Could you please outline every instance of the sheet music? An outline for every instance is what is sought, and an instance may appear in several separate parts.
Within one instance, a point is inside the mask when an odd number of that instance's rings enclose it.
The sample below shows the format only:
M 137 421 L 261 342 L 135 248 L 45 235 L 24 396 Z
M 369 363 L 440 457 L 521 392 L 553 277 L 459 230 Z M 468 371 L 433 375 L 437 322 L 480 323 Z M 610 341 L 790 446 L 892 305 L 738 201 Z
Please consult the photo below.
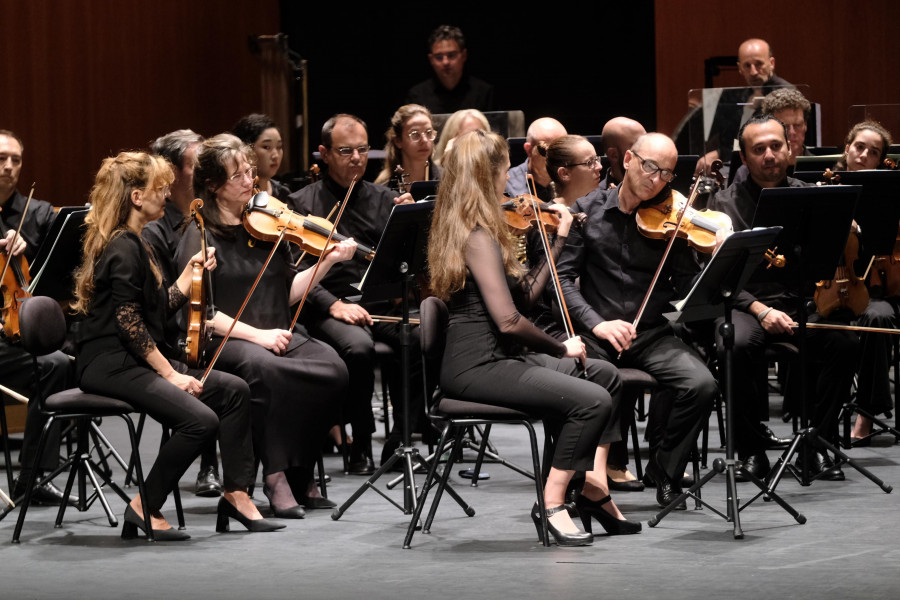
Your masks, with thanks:
M 53 240 L 47 258 L 40 267 L 38 274 L 32 274 L 32 279 L 28 288 L 29 292 L 33 291 L 40 280 L 42 275 L 50 263 L 51 258 L 53 257 L 59 240 L 67 228 L 68 222 L 75 216 L 89 211 L 91 207 L 87 207 L 82 210 L 73 211 L 66 214 L 62 225 L 59 229 L 57 235 Z M 45 244 L 48 242 L 45 240 Z

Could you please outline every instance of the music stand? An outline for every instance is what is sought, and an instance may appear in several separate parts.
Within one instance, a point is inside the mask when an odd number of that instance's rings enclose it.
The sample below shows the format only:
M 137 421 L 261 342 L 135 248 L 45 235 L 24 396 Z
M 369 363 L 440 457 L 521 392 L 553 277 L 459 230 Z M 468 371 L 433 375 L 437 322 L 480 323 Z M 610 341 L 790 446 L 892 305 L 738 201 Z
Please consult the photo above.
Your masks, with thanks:
M 780 233 L 780 226 L 734 233 L 725 240 L 706 267 L 686 298 L 675 305 L 677 312 L 664 314 L 672 321 L 681 323 L 725 317 L 720 327 L 724 350 L 723 370 L 725 385 L 726 459 L 716 458 L 712 470 L 683 493 L 649 521 L 649 526 L 654 527 L 670 512 L 688 497 L 691 497 L 734 525 L 733 534 L 735 539 L 743 539 L 739 513 L 749 502 L 742 507 L 737 496 L 736 474 L 737 462 L 734 457 L 734 444 L 732 410 L 733 402 L 732 365 L 734 341 L 734 330 L 731 317 L 733 300 L 742 289 L 754 271 L 763 261 L 763 257 Z M 724 474 L 726 478 L 726 513 L 721 512 L 701 498 L 698 490 L 718 474 Z M 805 523 L 806 519 L 776 494 L 771 493 L 771 497 L 800 523 Z M 751 479 L 763 492 L 768 491 L 765 483 L 751 475 Z
M 71 300 L 74 284 L 74 273 L 80 265 L 83 251 L 82 244 L 83 227 L 85 218 L 90 211 L 90 207 L 79 206 L 61 207 L 29 268 L 32 278 L 29 289 L 32 296 L 48 296 L 57 300 Z
M 409 387 L 411 326 L 409 320 L 409 296 L 417 275 L 425 272 L 428 236 L 434 204 L 430 202 L 394 206 L 377 247 L 376 254 L 360 283 L 353 286 L 362 291 L 362 302 L 401 299 L 402 314 L 400 329 L 401 396 L 403 404 L 402 423 L 402 444 L 386 462 L 342 505 L 334 509 L 331 519 L 336 520 L 368 489 L 373 489 L 405 514 L 412 514 L 415 509 L 416 496 L 414 474 L 414 462 L 427 470 L 428 464 L 411 444 L 409 427 L 410 417 L 410 394 Z M 404 501 L 403 507 L 373 484 L 385 473 L 389 472 L 397 461 L 403 461 Z M 464 502 L 451 487 L 447 492 L 464 507 Z
M 845 462 L 888 492 L 892 489 L 821 436 L 815 427 L 809 427 L 807 411 L 808 393 L 806 379 L 807 364 L 806 339 L 807 312 L 804 290 L 811 289 L 813 282 L 833 278 L 835 269 L 844 250 L 861 191 L 861 186 L 835 185 L 803 187 L 767 188 L 761 192 L 753 222 L 753 226 L 768 226 L 781 225 L 783 229 L 776 242 L 786 258 L 786 268 L 757 272 L 757 281 L 764 280 L 779 282 L 786 286 L 795 285 L 797 295 L 800 396 L 800 428 L 794 434 L 792 442 L 779 459 L 768 479 L 767 498 L 773 492 L 787 469 L 801 485 L 808 486 L 811 481 L 806 465 L 806 453 L 816 446 L 831 450 L 840 461 Z M 789 462 L 799 448 L 802 469 L 798 469 Z

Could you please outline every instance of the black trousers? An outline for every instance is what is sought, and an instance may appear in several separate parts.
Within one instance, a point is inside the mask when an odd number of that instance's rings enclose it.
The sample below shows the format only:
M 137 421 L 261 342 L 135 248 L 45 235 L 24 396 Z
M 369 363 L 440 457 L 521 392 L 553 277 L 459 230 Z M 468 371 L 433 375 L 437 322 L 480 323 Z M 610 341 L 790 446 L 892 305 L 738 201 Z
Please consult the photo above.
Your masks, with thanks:
M 0 339 L 0 383 L 32 399 L 34 381 L 32 356 L 24 351 L 20 346 L 8 343 L 5 339 Z M 66 354 L 58 351 L 38 358 L 38 368 L 41 388 L 45 397 L 70 387 L 74 372 L 72 362 Z M 27 476 L 36 455 L 41 433 L 46 420 L 40 410 L 40 403 L 35 399 L 27 405 L 26 421 L 20 458 L 22 469 L 20 476 Z M 42 457 L 42 464 L 35 466 L 40 471 L 51 471 L 59 465 L 60 429 L 56 423 L 49 434 L 47 447 Z
M 669 392 L 670 401 L 666 406 L 655 406 L 653 421 L 660 431 L 654 436 L 660 440 L 655 447 L 655 460 L 670 478 L 677 481 L 682 477 L 698 435 L 718 393 L 718 387 L 715 379 L 700 356 L 688 345 L 675 335 L 670 325 L 664 325 L 640 332 L 630 348 L 619 359 L 617 351 L 607 342 L 599 340 L 591 334 L 581 334 L 589 355 L 613 362 L 616 366 L 638 368 L 650 374 Z
M 98 354 L 88 365 L 80 365 L 81 377 L 80 386 L 84 391 L 122 399 L 172 430 L 172 435 L 160 449 L 156 460 L 145 477 L 147 497 L 144 501 L 151 511 L 161 510 L 167 496 L 178 484 L 181 477 L 203 448 L 218 432 L 222 457 L 223 481 L 226 490 L 247 489 L 253 482 L 254 471 L 250 422 L 249 388 L 242 379 L 226 373 L 211 370 L 199 399 L 178 388 L 124 351 Z M 178 372 L 200 378 L 204 372 L 174 361 L 169 361 Z
M 857 404 L 875 415 L 891 410 L 893 406 L 889 377 L 891 348 L 893 335 L 889 334 L 868 332 L 860 334 L 858 374 Z M 900 326 L 900 308 L 895 303 L 898 299 L 888 300 L 872 298 L 867 308 L 856 321 L 859 326 L 896 329 Z

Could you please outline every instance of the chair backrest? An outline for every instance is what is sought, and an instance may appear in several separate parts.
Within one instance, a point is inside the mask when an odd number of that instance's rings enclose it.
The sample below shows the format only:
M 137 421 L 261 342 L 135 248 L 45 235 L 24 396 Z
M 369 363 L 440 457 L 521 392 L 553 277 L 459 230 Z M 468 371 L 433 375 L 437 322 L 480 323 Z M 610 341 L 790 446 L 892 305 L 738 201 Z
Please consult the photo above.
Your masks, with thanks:
M 419 332 L 424 371 L 427 383 L 432 383 L 432 389 L 437 383 L 439 378 L 440 366 L 443 357 L 449 313 L 446 304 L 437 297 L 431 296 L 424 299 L 420 304 L 420 323 Z
M 19 309 L 19 322 L 23 349 L 34 356 L 41 356 L 53 353 L 61 348 L 66 338 L 67 328 L 63 311 L 55 299 L 45 296 L 36 296 L 24 299 Z

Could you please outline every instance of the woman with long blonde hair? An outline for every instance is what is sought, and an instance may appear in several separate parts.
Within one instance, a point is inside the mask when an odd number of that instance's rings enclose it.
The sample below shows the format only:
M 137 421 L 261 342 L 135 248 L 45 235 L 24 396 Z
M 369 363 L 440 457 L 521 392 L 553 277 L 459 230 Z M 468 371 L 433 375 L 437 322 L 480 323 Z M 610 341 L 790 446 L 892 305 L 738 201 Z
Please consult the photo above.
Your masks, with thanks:
M 197 252 L 172 286 L 165 290 L 153 253 L 140 237 L 145 224 L 162 216 L 173 175 L 169 162 L 143 152 L 125 152 L 103 161 L 90 195 L 92 209 L 88 216 L 82 265 L 76 274 L 76 313 L 83 315 L 78 341 L 77 374 L 82 390 L 124 400 L 172 431 L 145 479 L 147 497 L 135 496 L 126 509 L 121 537 L 130 538 L 152 527 L 154 539 L 172 541 L 188 539 L 190 535 L 172 528 L 160 511 L 167 497 L 204 446 L 218 432 L 221 446 L 225 492 L 218 505 L 216 531 L 228 531 L 230 518 L 240 521 L 250 531 L 271 531 L 284 527 L 262 518 L 246 491 L 253 482 L 254 467 L 249 425 L 249 390 L 246 383 L 234 376 L 212 370 L 204 385 L 198 379 L 202 373 L 177 360 L 183 353 L 165 337 L 165 322 L 187 299 L 194 264 L 215 269 L 215 253 L 211 247 L 206 257 Z
M 393 115 L 390 126 L 385 134 L 386 141 L 384 166 L 375 180 L 376 184 L 388 185 L 397 175 L 396 170 L 398 166 L 403 169 L 402 174 L 407 175 L 407 182 L 434 180 L 439 179 L 439 168 L 434 165 L 433 154 L 435 140 L 437 132 L 433 125 L 431 113 L 426 107 L 416 104 L 407 104 L 399 108 Z
M 636 533 L 641 524 L 625 521 L 609 497 L 606 480 L 604 448 L 619 437 L 617 407 L 621 385 L 615 368 L 605 361 L 585 359 L 585 346 L 577 336 L 563 341 L 549 336 L 522 315 L 547 285 L 551 273 L 546 258 L 526 272 L 517 259 L 515 243 L 500 208 L 509 166 L 507 142 L 497 134 L 474 131 L 459 137 L 444 158 L 444 171 L 435 206 L 428 249 L 432 293 L 447 302 L 450 316 L 440 382 L 442 390 L 454 397 L 514 408 L 543 419 L 549 434 L 557 440 L 550 461 L 552 465 L 544 487 L 544 499 L 551 532 L 559 545 L 587 545 L 592 542 L 591 517 L 595 518 L 611 533 Z M 586 471 L 586 485 L 577 502 L 587 533 L 577 529 L 563 504 L 567 486 L 576 471 Z M 572 217 L 561 205 L 554 205 L 561 221 L 551 251 L 554 261 L 565 243 Z M 540 535 L 540 516 L 535 504 L 531 514 Z M 583 364 L 584 378 L 578 378 Z

